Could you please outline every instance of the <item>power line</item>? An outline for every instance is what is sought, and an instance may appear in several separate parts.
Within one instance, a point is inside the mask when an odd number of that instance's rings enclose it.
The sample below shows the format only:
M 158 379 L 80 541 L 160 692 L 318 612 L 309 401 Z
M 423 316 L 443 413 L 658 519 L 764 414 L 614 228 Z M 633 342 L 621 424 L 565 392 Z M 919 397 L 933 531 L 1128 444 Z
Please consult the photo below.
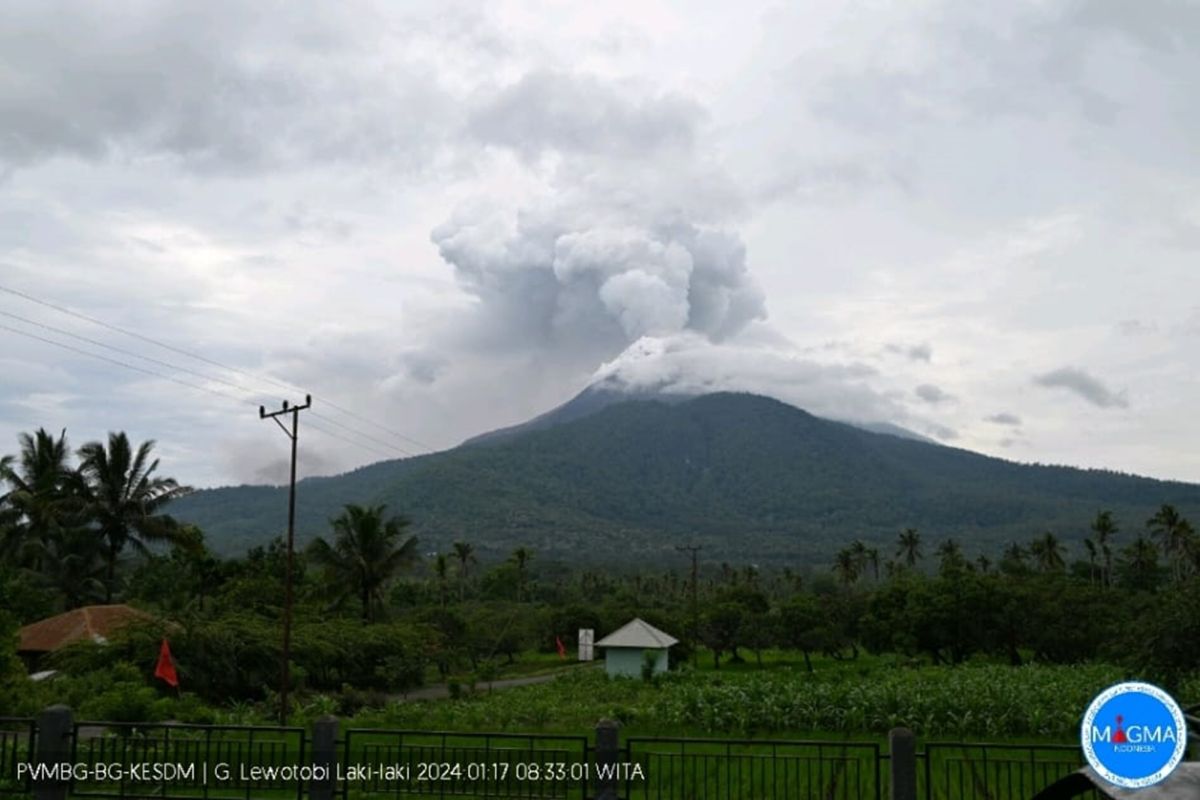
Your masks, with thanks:
M 128 330 L 31 295 L 0 284 L 0 290 L 26 300 L 119 333 L 203 362 L 218 367 L 267 382 L 289 391 L 296 391 L 296 387 L 268 378 L 258 378 L 249 372 L 229 366 L 200 355 L 168 344 L 136 332 Z
M 323 421 L 331 425 L 361 436 L 367 435 L 355 429 L 345 425 L 327 416 L 319 414 L 320 413 L 311 410 L 310 416 Z M 388 444 L 388 446 L 410 457 L 417 455 L 397 445 Z
M 111 364 L 175 383 L 184 387 L 204 392 L 226 399 L 255 406 L 259 405 L 256 401 L 241 397 L 216 389 L 187 381 L 153 370 L 96 353 L 0 323 L 0 329 Z M 372 452 L 384 458 L 392 458 L 394 455 L 367 444 L 347 438 L 326 428 L 310 423 L 311 427 L 330 437 Z M 384 446 L 395 447 L 384 443 L 377 443 Z
M 121 348 L 53 326 L 0 310 L 0 315 L 65 336 L 85 342 L 89 344 L 122 354 L 140 359 L 174 370 L 192 375 L 207 380 L 222 384 L 231 388 L 253 395 L 265 394 L 249 388 L 223 379 Z
M 408 442 L 431 452 L 435 452 L 437 449 L 422 442 L 358 414 L 335 403 L 324 396 L 318 398 L 325 404 L 349 416 Z
M 22 291 L 0 284 L 0 291 L 136 339 L 187 357 L 291 392 L 300 391 L 297 386 L 278 380 L 266 375 L 258 375 L 142 334 L 129 330 L 51 302 L 44 300 Z M 436 448 L 359 414 L 320 395 L 321 402 L 344 414 L 433 453 Z M 228 382 L 214 379 L 245 391 L 249 391 Z M 139 358 L 154 361 L 148 357 L 132 354 Z M 413 455 L 402 448 L 396 447 L 398 451 Z M 173 366 L 172 368 L 192 372 L 185 369 Z M 100 346 L 116 349 L 104 344 Z
M 118 347 L 53 326 L 0 310 L 0 315 L 99 347 L 128 356 L 144 360 L 172 370 L 183 372 L 205 380 L 215 382 L 256 397 L 262 397 L 265 393 L 204 373 Z M 364 438 L 371 442 L 389 447 L 404 455 L 413 456 L 414 454 L 404 448 L 375 440 L 370 435 L 314 412 L 314 415 L 341 429 Z M 327 429 L 317 428 L 323 432 L 330 433 Z M 221 396 L 233 397 L 226 393 Z M 390 453 L 384 456 L 391 457 Z

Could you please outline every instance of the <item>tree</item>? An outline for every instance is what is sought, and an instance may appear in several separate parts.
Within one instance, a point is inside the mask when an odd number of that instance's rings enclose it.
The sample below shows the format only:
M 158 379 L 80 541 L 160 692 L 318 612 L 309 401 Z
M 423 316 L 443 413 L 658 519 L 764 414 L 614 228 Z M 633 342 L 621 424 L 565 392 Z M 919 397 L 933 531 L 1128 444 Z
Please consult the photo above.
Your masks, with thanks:
M 1061 572 L 1065 567 L 1065 561 L 1063 557 L 1063 547 L 1055 535 L 1051 532 L 1047 532 L 1030 544 L 1029 551 L 1033 557 L 1040 571 L 1048 573 L 1053 572 Z
M 897 557 L 902 558 L 905 565 L 911 569 L 922 557 L 921 548 L 921 537 L 917 530 L 911 527 L 903 529 L 898 538 L 898 544 Z
M 370 623 L 378 619 L 383 603 L 384 588 L 404 569 L 417 560 L 417 537 L 404 535 L 410 523 L 406 518 L 395 516 L 385 519 L 386 506 L 363 507 L 350 504 L 345 506 L 342 514 L 331 522 L 335 537 L 332 546 L 319 536 L 310 546 L 309 553 L 316 562 L 324 566 L 333 584 L 342 590 L 337 602 L 342 603 L 350 596 L 357 595 L 361 603 L 363 621 Z
M 816 597 L 808 593 L 800 593 L 780 609 L 783 642 L 788 646 L 802 651 L 807 671 L 813 672 L 810 654 L 814 651 L 826 649 L 830 637 L 827 627 L 826 615 Z
M 939 573 L 945 575 L 961 571 L 967 567 L 967 563 L 962 553 L 961 545 L 955 539 L 951 538 L 943 541 L 937 548 L 937 554 L 939 558 Z
M 1099 550 L 1102 563 L 1101 584 L 1106 587 L 1112 584 L 1112 557 L 1113 553 L 1110 545 L 1110 541 L 1118 531 L 1111 511 L 1104 510 L 1098 513 L 1095 519 L 1091 524 L 1091 529 L 1095 535 L 1095 545 Z
M 1184 563 L 1191 526 L 1171 504 L 1163 504 L 1153 517 L 1148 520 L 1146 524 L 1151 536 L 1158 539 L 1163 553 L 1169 563 L 1173 580 L 1178 581 L 1182 579 L 1184 571 Z
M 19 458 L 7 457 L 0 459 L 0 479 L 7 485 L 8 491 L 0 497 L 0 507 L 3 511 L 0 546 L 5 558 L 15 565 L 37 569 L 41 568 L 43 555 L 54 547 L 67 529 L 78 526 L 81 521 L 80 481 L 77 473 L 67 465 L 69 451 L 64 430 L 57 440 L 42 428 L 34 434 L 19 434 L 20 452 Z
M 844 585 L 848 586 L 855 582 L 859 576 L 859 563 L 852 549 L 846 548 L 839 551 L 835 558 L 834 567 L 834 571 L 840 582 Z
M 1157 585 L 1159 578 L 1158 549 L 1145 535 L 1139 534 L 1137 538 L 1122 551 L 1122 559 L 1117 563 L 1122 585 L 1127 588 L 1151 592 Z
M 745 610 L 742 605 L 734 602 L 726 602 L 718 604 L 705 613 L 701 626 L 701 640 L 712 651 L 714 659 L 714 669 L 719 669 L 721 654 L 728 651 L 735 655 L 745 615 Z
M 1083 543 L 1088 555 L 1089 577 L 1089 583 L 1095 583 L 1096 581 L 1098 547 L 1095 542 L 1090 539 L 1084 539 Z
M 532 557 L 532 552 L 524 546 L 516 548 L 508 560 L 516 567 L 516 592 L 517 602 L 523 602 L 525 593 L 524 590 L 527 578 L 528 565 Z
M 1003 552 L 999 567 L 1001 572 L 1010 576 L 1023 576 L 1029 573 L 1029 569 L 1026 561 L 1027 553 L 1024 547 L 1018 543 L 1012 541 Z
M 444 608 L 447 601 L 448 561 L 446 555 L 439 553 L 436 557 L 434 564 L 434 571 L 438 582 L 439 598 L 439 605 Z
M 474 548 L 471 544 L 461 541 L 457 541 L 452 544 L 454 558 L 459 561 L 460 601 L 465 600 L 465 592 L 469 569 L 470 564 L 476 563 L 476 558 L 474 554 Z
M 145 552 L 147 542 L 182 542 L 186 540 L 181 528 L 173 518 L 160 513 L 166 504 L 191 492 L 192 488 L 179 485 L 174 479 L 153 476 L 159 465 L 158 459 L 151 459 L 154 440 L 145 441 L 134 452 L 125 433 L 109 433 L 107 445 L 97 441 L 86 444 L 77 452 L 81 458 L 80 471 L 85 481 L 85 501 L 88 515 L 96 525 L 105 547 L 104 558 L 106 565 L 106 602 L 111 602 L 115 583 L 116 561 L 127 545 Z
M 863 563 L 871 567 L 874 582 L 878 584 L 879 578 L 880 555 L 877 547 L 864 548 L 863 555 Z

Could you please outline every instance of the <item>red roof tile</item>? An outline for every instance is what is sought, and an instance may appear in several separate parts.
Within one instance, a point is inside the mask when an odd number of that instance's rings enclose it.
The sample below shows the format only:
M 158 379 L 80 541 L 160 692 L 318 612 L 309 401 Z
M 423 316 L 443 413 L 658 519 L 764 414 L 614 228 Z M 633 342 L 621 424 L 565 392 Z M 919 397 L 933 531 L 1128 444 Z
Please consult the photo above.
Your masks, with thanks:
M 115 631 L 132 622 L 153 620 L 151 615 L 123 604 L 80 607 L 20 628 L 18 652 L 53 652 L 80 640 L 103 641 L 111 638 Z

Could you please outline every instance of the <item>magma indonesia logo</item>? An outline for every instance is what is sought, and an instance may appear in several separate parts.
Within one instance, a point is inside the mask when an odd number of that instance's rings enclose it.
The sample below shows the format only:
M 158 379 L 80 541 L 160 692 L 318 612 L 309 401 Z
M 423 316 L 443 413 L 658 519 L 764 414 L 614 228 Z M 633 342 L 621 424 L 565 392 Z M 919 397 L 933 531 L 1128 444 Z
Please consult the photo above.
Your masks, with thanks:
M 1187 745 L 1186 724 L 1181 708 L 1166 692 L 1151 684 L 1136 682 L 1127 682 L 1112 686 L 1098 695 L 1089 706 L 1083 720 L 1081 732 L 1083 751 L 1088 763 L 1100 777 L 1114 785 L 1125 788 L 1141 788 L 1163 781 L 1182 761 Z

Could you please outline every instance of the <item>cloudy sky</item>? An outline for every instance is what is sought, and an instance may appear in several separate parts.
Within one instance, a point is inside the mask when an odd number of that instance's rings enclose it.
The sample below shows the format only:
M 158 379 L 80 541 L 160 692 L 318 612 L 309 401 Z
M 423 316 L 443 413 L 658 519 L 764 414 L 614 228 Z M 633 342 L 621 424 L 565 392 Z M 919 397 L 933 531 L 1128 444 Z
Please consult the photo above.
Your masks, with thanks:
M 593 380 L 686 391 L 734 387 L 771 394 L 827 417 L 897 424 L 952 445 L 1013 459 L 1101 467 L 1200 482 L 1200 64 L 1200 6 L 1191 2 L 724 2 L 258 3 L 35 2 L 0 4 L 0 443 L 13 452 L 18 431 L 65 428 L 76 446 L 116 428 L 156 441 L 167 472 L 195 486 L 280 479 L 287 441 L 254 407 L 315 394 L 302 439 L 302 470 L 311 475 L 453 444 L 479 432 L 523 420 L 569 398 Z

